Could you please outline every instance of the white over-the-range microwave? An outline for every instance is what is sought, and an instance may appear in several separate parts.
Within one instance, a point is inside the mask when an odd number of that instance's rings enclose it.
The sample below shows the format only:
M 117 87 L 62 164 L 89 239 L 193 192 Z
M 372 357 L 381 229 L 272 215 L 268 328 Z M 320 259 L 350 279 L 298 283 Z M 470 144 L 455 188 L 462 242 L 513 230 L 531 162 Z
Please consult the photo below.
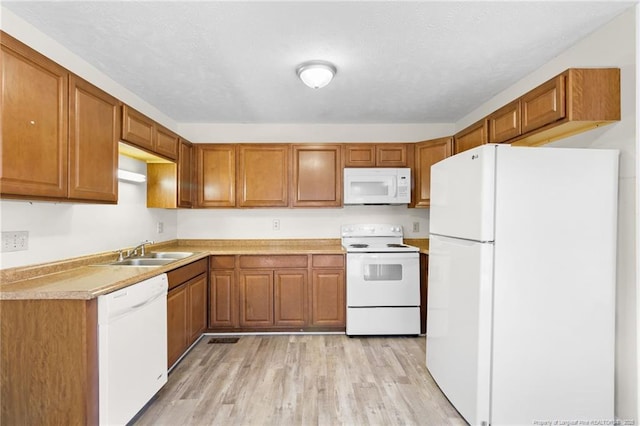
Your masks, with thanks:
M 344 168 L 344 195 L 343 204 L 347 205 L 352 204 L 406 204 L 410 203 L 411 197 L 411 168 Z

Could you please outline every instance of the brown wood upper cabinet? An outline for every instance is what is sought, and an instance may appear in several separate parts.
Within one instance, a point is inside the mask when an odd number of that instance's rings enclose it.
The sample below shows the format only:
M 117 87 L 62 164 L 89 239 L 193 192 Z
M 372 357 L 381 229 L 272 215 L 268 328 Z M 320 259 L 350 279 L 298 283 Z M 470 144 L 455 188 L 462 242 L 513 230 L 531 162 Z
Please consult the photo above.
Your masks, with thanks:
M 290 146 L 285 144 L 239 144 L 238 149 L 237 196 L 237 206 L 242 207 L 288 207 L 290 151 Z
M 150 152 L 172 160 L 177 160 L 178 154 L 179 136 L 173 132 L 160 125 L 148 117 L 125 104 L 122 106 L 122 140 Z
M 196 190 L 195 199 L 197 207 L 236 207 L 236 145 L 228 144 L 195 144 L 195 174 Z
M 454 135 L 454 153 L 456 154 L 473 148 L 487 143 L 487 119 L 482 119 Z
M 292 146 L 293 164 L 293 181 L 291 197 L 291 203 L 293 207 L 340 207 L 342 203 L 342 146 L 325 144 L 319 145 L 302 144 Z
M 192 143 L 184 139 L 180 139 L 179 147 L 177 171 L 178 178 L 177 187 L 177 207 L 188 208 L 192 207 L 194 200 L 195 175 L 194 170 L 195 161 L 194 148 Z
M 1 32 L 2 160 L 0 182 L 0 195 L 10 198 L 33 198 L 113 203 L 117 201 L 117 144 L 120 128 L 119 101 L 10 36 Z
M 345 144 L 345 167 L 408 167 L 409 163 L 408 148 L 407 144 L 400 143 L 364 144 L 358 143 Z
M 571 68 L 547 81 L 488 116 L 489 128 L 489 143 L 507 142 L 516 145 L 540 145 L 612 122 L 620 120 L 620 70 L 616 68 L 601 68 L 585 69 Z
M 439 161 L 453 155 L 453 137 L 446 137 L 437 139 L 421 142 L 415 144 L 415 175 L 412 207 L 429 207 L 430 203 L 430 170 L 431 166 Z

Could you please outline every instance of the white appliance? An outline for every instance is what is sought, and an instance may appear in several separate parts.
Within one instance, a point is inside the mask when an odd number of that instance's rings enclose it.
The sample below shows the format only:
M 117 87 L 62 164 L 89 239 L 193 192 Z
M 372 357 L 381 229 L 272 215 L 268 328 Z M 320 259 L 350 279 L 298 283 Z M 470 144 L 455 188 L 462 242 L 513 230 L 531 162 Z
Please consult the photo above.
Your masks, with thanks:
M 347 302 L 346 335 L 418 335 L 420 331 L 420 285 L 419 248 L 403 244 L 403 231 L 400 225 L 374 224 L 359 224 L 341 226 L 342 244 L 347 252 L 346 277 Z
M 343 204 L 347 205 L 352 204 L 408 204 L 411 200 L 411 168 L 344 168 L 344 195 Z
M 528 425 L 546 421 L 612 421 L 614 417 L 614 325 L 618 152 L 613 150 L 511 147 L 507 145 L 486 145 L 456 155 L 431 166 L 430 241 L 426 365 L 439 387 L 470 425 Z
M 99 380 L 99 425 L 125 425 L 134 417 L 167 381 L 167 297 L 168 281 L 165 273 L 98 298 Z

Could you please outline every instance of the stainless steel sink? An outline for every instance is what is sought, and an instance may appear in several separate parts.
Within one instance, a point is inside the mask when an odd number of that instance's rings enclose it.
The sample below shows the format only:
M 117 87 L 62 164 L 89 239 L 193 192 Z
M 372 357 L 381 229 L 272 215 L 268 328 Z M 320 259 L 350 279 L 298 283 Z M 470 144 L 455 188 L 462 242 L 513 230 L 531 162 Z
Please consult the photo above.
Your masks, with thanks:
M 149 266 L 149 267 L 165 265 L 176 261 L 193 255 L 193 252 L 150 252 L 142 256 L 135 256 L 116 261 L 95 265 L 96 266 Z
M 193 255 L 195 253 L 189 252 L 149 252 L 139 258 L 146 259 L 146 258 L 153 259 L 182 259 Z
M 159 266 L 167 264 L 179 260 L 175 258 L 139 258 L 130 258 L 119 261 L 108 263 L 105 265 L 124 266 Z

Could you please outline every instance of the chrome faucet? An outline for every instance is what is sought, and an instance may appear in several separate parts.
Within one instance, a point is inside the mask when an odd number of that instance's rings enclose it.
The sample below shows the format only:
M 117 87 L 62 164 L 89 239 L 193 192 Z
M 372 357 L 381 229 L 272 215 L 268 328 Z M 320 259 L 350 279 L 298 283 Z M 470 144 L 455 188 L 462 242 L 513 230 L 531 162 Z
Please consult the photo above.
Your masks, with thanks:
M 150 240 L 146 240 L 144 241 L 134 248 L 131 255 L 136 256 L 138 255 L 138 249 L 140 249 L 140 256 L 144 256 L 146 253 L 145 246 L 149 244 L 154 244 L 154 242 Z

